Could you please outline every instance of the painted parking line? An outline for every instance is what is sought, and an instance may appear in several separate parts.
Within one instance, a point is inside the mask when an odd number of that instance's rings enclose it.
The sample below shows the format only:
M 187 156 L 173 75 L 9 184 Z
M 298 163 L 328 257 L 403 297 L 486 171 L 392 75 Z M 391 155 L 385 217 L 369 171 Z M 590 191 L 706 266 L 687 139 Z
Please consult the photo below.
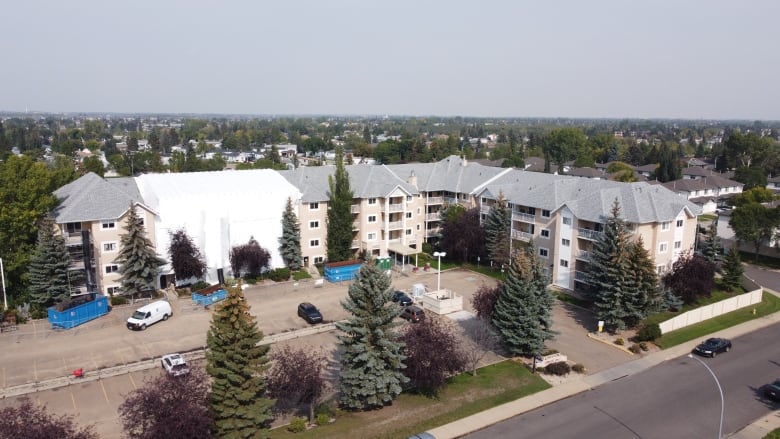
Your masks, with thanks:
M 33 360 L 33 364 L 34 380 L 35 381 L 37 382 L 38 380 L 37 367 L 37 360 Z
M 78 411 L 77 408 L 75 397 L 72 391 L 71 390 L 70 394 L 73 407 L 75 413 L 76 412 Z
M 132 385 L 134 389 L 136 389 L 138 388 L 133 378 L 132 373 L 128 373 L 127 375 L 129 378 Z
M 98 381 L 99 382 L 101 386 L 104 397 L 107 403 L 109 403 L 109 399 L 107 393 L 107 392 L 102 379 Z

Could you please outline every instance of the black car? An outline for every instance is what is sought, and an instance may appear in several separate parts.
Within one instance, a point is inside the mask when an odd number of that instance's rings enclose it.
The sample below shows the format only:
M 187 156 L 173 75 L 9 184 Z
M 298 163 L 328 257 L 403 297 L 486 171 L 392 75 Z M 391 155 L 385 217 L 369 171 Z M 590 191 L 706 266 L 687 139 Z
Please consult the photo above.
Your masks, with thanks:
M 773 382 L 764 386 L 764 396 L 776 402 L 780 402 L 780 378 Z
M 401 291 L 395 291 L 392 298 L 392 301 L 398 303 L 402 306 L 407 306 L 412 305 L 413 301 L 405 292 Z
M 298 309 L 298 315 L 311 324 L 317 323 L 321 323 L 323 321 L 323 317 L 319 310 L 313 304 L 306 302 L 299 304 Z
M 719 353 L 727 352 L 731 349 L 732 345 L 731 341 L 726 339 L 720 338 L 710 338 L 705 341 L 696 347 L 693 352 L 699 355 L 704 356 L 715 357 Z

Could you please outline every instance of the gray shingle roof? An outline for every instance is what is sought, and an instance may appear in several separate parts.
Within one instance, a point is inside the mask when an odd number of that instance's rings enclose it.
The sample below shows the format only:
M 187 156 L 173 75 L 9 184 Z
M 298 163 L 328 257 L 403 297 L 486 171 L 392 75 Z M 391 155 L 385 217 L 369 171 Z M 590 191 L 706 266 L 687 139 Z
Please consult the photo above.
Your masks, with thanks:
M 143 202 L 133 178 L 105 179 L 91 172 L 56 190 L 53 194 L 61 201 L 54 211 L 54 217 L 56 222 L 61 224 L 65 223 L 116 219 L 122 216 L 127 210 L 131 202 Z
M 353 193 L 356 198 L 364 198 L 385 197 L 398 186 L 410 194 L 418 194 L 417 188 L 400 178 L 383 165 L 373 165 L 361 164 L 345 166 Z M 309 166 L 278 172 L 301 191 L 303 203 L 328 201 L 330 195 L 328 177 L 335 172 L 335 166 Z

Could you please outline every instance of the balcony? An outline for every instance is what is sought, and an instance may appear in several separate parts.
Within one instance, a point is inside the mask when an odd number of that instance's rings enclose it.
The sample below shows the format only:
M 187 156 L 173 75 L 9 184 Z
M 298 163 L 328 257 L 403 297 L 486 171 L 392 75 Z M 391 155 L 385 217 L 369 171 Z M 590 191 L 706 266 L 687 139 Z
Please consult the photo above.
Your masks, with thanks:
M 600 236 L 601 236 L 603 232 L 598 231 L 589 229 L 581 228 L 579 228 L 578 231 L 579 238 L 581 238 L 593 241 L 598 240 Z
M 427 200 L 427 204 L 430 205 L 439 204 L 443 204 L 443 197 L 428 197 Z
M 449 197 L 445 197 L 443 200 L 445 204 L 458 204 L 458 202 L 459 202 L 457 198 Z
M 425 219 L 427 221 L 440 221 L 441 219 L 441 215 L 438 211 L 437 213 L 430 213 L 426 214 Z
M 591 255 L 591 253 L 587 251 L 581 250 L 579 250 L 576 256 L 577 259 L 582 260 L 587 262 L 590 261 Z
M 535 215 L 526 213 L 518 212 L 512 212 L 512 220 L 520 221 L 528 223 L 534 223 L 535 221 Z
M 574 272 L 575 276 L 575 280 L 580 282 L 587 283 L 589 283 L 587 281 L 588 273 L 580 271 L 576 271 Z
M 389 222 L 383 223 L 383 229 L 388 230 L 398 230 L 403 228 L 403 221 L 395 221 L 393 222 Z
M 354 223 L 353 221 L 352 229 L 353 231 L 361 229 L 360 228 L 360 223 L 359 221 L 355 221 Z
M 436 227 L 434 228 L 426 229 L 426 237 L 437 237 L 441 236 L 441 229 L 440 227 Z
M 533 237 L 534 236 L 530 233 L 517 230 L 512 230 L 511 235 L 512 239 L 524 241 L 529 242 Z
M 351 249 L 361 248 L 361 241 L 359 240 L 353 240 L 351 244 Z
M 480 210 L 481 213 L 485 214 L 489 214 L 490 210 L 491 210 L 492 206 L 488 205 L 481 205 Z
M 387 212 L 402 212 L 404 207 L 403 204 L 399 203 L 395 203 L 387 205 L 383 204 L 382 205 L 382 211 Z
M 380 249 L 381 246 L 379 242 L 375 241 L 370 242 L 362 241 L 362 248 L 364 248 L 368 250 L 373 250 Z
M 416 245 L 417 243 L 417 239 L 415 238 L 407 238 L 406 240 L 406 244 L 407 246 Z
M 401 238 L 396 238 L 392 239 L 388 239 L 388 244 L 401 244 L 402 241 Z
M 360 205 L 358 204 L 351 206 L 351 213 L 355 214 L 356 213 L 360 213 Z

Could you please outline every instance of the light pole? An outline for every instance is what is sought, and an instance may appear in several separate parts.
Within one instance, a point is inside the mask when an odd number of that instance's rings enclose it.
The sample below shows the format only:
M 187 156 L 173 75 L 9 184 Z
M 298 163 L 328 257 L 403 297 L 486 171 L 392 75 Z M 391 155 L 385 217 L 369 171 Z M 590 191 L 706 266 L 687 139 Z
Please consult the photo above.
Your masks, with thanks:
M 441 265 L 441 259 L 442 257 L 446 257 L 446 252 L 435 252 L 434 251 L 433 256 L 438 258 L 438 264 L 437 285 L 437 291 L 441 290 L 440 289 L 440 285 Z
M 4 275 L 3 262 L 1 257 L 0 259 L 0 276 L 2 279 L 3 301 L 4 310 L 8 310 L 5 282 Z
M 688 354 L 688 357 L 696 360 L 704 366 L 709 372 L 712 376 L 715 381 L 719 391 L 721 403 L 720 422 L 719 421 L 718 439 L 722 438 L 722 430 L 724 414 L 724 399 L 723 392 L 721 386 L 717 377 L 708 365 L 703 361 L 697 357 L 693 356 L 693 354 Z

